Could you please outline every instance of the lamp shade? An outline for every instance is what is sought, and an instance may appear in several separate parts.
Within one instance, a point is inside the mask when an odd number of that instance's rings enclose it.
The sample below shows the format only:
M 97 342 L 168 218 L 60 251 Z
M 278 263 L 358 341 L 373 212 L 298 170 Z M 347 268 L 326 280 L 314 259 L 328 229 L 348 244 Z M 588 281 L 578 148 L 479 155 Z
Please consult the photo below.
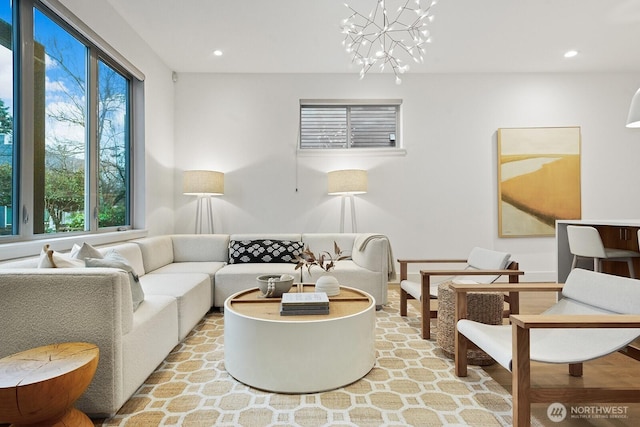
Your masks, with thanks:
M 350 170 L 342 170 L 332 171 L 328 173 L 328 194 L 332 195 L 353 194 L 362 194 L 367 192 L 367 170 L 356 170 L 352 169 Z
M 186 195 L 220 195 L 224 194 L 224 175 L 222 172 L 203 170 L 190 170 L 184 172 L 183 179 L 183 193 Z
M 632 99 L 627 120 L 626 128 L 640 128 L 640 90 L 639 88 Z

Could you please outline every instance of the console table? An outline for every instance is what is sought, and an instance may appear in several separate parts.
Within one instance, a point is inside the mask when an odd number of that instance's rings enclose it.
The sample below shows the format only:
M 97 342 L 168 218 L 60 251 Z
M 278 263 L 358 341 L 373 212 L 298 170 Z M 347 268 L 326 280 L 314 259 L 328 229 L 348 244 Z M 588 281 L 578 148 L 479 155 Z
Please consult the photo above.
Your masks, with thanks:
M 567 225 L 576 225 L 593 226 L 599 231 L 605 247 L 635 250 L 638 251 L 638 231 L 640 228 L 640 220 L 557 220 L 556 225 L 557 265 L 557 283 L 564 283 L 571 269 L 573 255 L 570 253 L 567 232 Z M 628 270 L 626 264 L 617 262 L 604 261 L 602 268 L 603 272 L 624 276 L 628 276 Z M 634 259 L 634 267 L 636 272 L 640 272 L 640 259 Z M 577 265 L 586 269 L 592 269 L 592 263 L 588 263 Z

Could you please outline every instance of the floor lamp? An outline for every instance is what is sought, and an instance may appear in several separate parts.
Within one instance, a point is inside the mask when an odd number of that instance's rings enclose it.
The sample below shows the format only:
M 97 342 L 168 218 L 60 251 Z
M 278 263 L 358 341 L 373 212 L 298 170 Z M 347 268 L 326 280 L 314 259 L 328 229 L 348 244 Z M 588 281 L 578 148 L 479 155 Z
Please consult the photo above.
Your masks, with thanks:
M 350 201 L 351 212 L 352 232 L 357 233 L 357 228 L 354 199 L 354 194 L 363 194 L 367 192 L 367 170 L 351 170 L 341 170 L 333 171 L 328 173 L 328 195 L 341 195 L 341 213 L 340 232 L 344 234 L 345 203 L 347 196 Z
M 183 193 L 186 195 L 192 195 L 197 196 L 196 221 L 195 224 L 195 234 L 203 234 L 203 215 L 202 210 L 206 205 L 206 220 L 208 233 L 214 234 L 214 227 L 212 203 L 212 196 L 224 195 L 224 174 L 216 171 L 200 170 L 190 170 L 184 172 L 183 181 Z

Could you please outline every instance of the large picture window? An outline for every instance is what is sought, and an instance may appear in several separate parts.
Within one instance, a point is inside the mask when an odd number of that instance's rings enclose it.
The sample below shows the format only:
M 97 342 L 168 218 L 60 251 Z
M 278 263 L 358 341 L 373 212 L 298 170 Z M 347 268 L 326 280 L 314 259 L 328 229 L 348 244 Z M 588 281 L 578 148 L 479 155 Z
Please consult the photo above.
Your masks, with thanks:
M 371 101 L 301 100 L 300 111 L 300 149 L 381 149 L 398 148 L 400 109 L 401 100 Z
M 132 223 L 131 161 L 134 87 L 143 83 L 94 41 L 104 42 L 74 16 L 61 16 L 37 0 L 0 0 L 0 100 L 0 235 L 29 239 L 31 235 L 94 232 L 103 230 L 128 228 Z M 21 49 L 15 47 L 16 38 L 27 48 Z M 14 88 L 21 88 L 19 98 L 14 97 Z M 23 122 L 26 128 L 21 130 L 17 124 Z M 55 5 L 56 1 L 48 1 L 47 5 Z M 27 121 L 17 120 L 22 115 Z

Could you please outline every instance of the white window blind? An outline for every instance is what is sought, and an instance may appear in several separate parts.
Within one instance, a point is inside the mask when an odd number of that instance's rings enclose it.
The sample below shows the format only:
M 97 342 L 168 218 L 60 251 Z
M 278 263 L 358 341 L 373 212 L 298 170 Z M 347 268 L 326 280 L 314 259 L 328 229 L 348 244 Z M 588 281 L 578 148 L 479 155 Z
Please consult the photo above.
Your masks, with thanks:
M 342 101 L 343 105 L 337 105 L 327 101 L 323 103 L 319 101 L 305 103 L 301 100 L 300 115 L 300 149 L 321 149 L 396 148 L 398 139 L 400 101 L 387 101 L 362 103 Z

